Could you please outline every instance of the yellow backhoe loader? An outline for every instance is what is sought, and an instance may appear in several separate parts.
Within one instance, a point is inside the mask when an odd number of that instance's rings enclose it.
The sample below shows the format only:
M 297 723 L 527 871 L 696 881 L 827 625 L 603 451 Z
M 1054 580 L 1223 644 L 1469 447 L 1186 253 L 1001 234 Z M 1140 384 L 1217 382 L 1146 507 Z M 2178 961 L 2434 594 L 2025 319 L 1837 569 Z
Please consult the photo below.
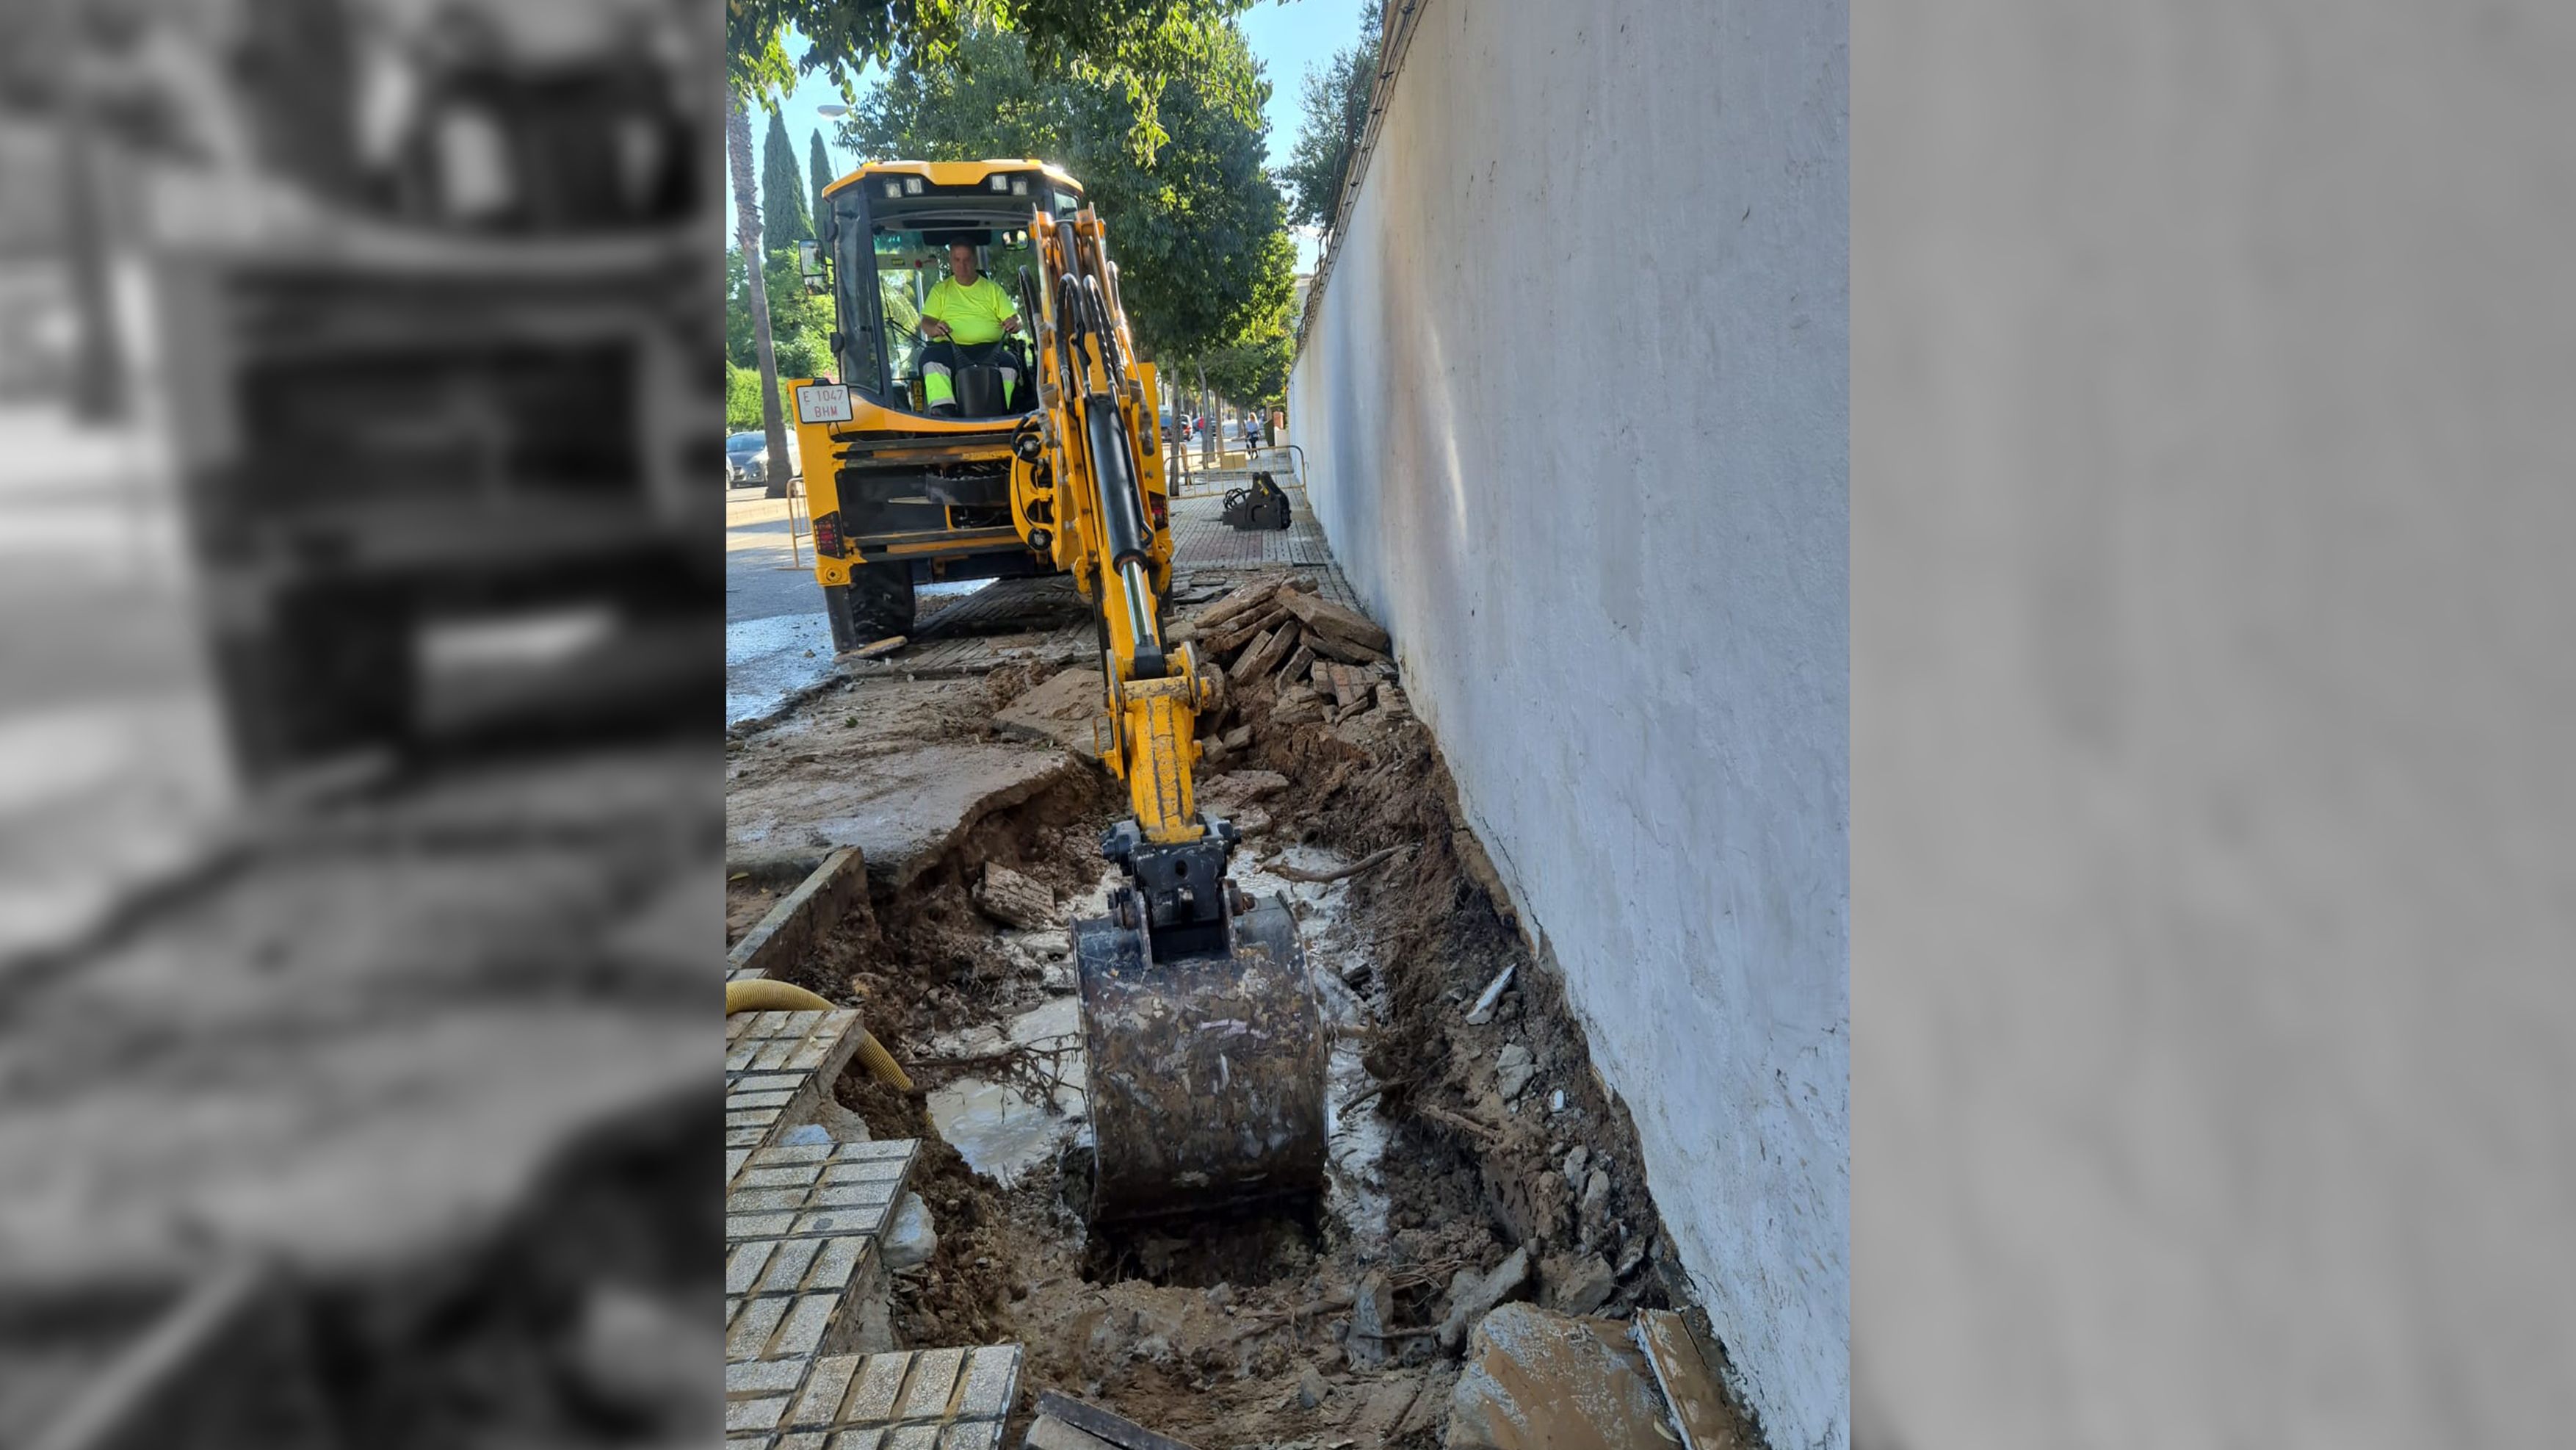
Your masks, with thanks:
M 836 296 L 838 380 L 793 385 L 822 582 L 841 649 L 908 630 L 912 585 L 930 579 L 1068 574 L 1096 614 L 1103 680 L 1101 758 L 1127 788 L 1130 813 L 1101 843 L 1123 875 L 1107 916 L 1074 924 L 1096 1155 L 1089 1214 L 1095 1224 L 1197 1213 L 1237 1204 L 1319 1199 L 1325 1170 L 1327 1037 L 1292 915 L 1283 899 L 1256 901 L 1228 876 L 1236 831 L 1195 804 L 1196 717 L 1212 696 L 1192 646 L 1163 636 L 1173 548 L 1160 464 L 1153 367 L 1137 358 L 1103 224 L 1070 176 L 1033 160 L 871 164 L 834 185 L 814 273 Z M 965 357 L 943 381 L 954 415 L 930 411 L 919 318 L 936 258 L 960 242 L 974 249 L 979 271 L 1014 288 L 1021 342 Z

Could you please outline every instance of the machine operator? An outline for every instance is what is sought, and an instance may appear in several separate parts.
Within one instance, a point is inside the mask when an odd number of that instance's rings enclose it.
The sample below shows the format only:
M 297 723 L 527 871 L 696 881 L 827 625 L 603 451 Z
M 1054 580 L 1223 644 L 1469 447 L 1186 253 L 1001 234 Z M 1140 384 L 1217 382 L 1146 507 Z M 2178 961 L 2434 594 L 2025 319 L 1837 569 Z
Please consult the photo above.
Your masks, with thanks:
M 975 246 L 959 240 L 949 247 L 950 275 L 933 285 L 923 311 L 922 331 L 930 340 L 922 355 L 925 400 L 934 414 L 957 415 L 953 371 L 960 366 L 998 364 L 1002 378 L 1004 406 L 1015 409 L 1017 372 L 1013 357 L 999 346 L 1005 335 L 1017 336 L 1022 325 L 1016 301 L 996 281 L 978 274 Z

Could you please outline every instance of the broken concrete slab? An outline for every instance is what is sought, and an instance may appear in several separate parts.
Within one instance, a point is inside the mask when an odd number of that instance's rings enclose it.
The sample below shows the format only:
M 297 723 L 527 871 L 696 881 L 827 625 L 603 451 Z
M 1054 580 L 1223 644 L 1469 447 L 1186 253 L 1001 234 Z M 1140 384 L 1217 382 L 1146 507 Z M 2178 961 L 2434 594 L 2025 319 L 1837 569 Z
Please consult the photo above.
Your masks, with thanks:
M 736 778 L 726 800 L 729 856 L 799 846 L 857 846 L 863 852 L 871 879 L 900 888 L 958 842 L 973 825 L 1073 777 L 1081 765 L 1060 751 L 990 743 L 927 743 L 899 751 L 849 758 L 820 756 L 764 779 Z
M 1632 1324 L 1632 1337 L 1645 1355 L 1677 1423 L 1685 1450 L 1744 1450 L 1754 1443 L 1730 1405 L 1681 1315 L 1668 1310 L 1642 1310 Z
M 1286 591 L 1277 596 L 1277 602 L 1305 625 L 1308 631 L 1321 639 L 1344 644 L 1381 655 L 1389 649 L 1391 641 L 1387 632 L 1365 616 L 1314 594 Z
M 1008 735 L 1057 744 L 1090 761 L 1100 759 L 1094 725 L 1105 713 L 1103 677 L 1097 669 L 1064 669 L 1018 697 L 994 716 L 995 728 Z
M 1469 1346 L 1470 1359 L 1451 1394 L 1444 1450 L 1669 1450 L 1674 1441 L 1664 1401 L 1643 1353 L 1628 1341 L 1627 1326 L 1621 1321 L 1567 1316 L 1526 1304 L 1506 1304 L 1492 1311 L 1476 1327 Z
M 1043 930 L 1059 925 L 1052 891 L 1044 884 L 998 863 L 987 862 L 974 893 L 975 904 L 987 915 L 1004 924 L 1024 930 Z

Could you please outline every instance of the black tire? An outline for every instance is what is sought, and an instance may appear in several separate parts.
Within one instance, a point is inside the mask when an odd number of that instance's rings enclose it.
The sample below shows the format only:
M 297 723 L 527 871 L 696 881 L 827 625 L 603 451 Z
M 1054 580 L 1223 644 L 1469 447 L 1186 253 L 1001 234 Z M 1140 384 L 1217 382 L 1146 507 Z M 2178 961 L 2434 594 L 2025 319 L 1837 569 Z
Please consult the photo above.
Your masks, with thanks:
M 916 595 L 909 564 L 864 564 L 853 567 L 849 596 L 851 618 L 858 647 L 913 631 L 916 613 Z

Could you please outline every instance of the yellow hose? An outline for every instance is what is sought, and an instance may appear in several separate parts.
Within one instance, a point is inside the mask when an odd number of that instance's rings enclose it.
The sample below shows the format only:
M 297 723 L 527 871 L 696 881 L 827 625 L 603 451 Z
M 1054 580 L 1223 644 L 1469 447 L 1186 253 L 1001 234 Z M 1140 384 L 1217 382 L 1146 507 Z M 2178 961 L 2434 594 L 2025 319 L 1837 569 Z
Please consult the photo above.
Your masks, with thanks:
M 829 1000 L 805 988 L 774 979 L 750 978 L 725 983 L 726 1015 L 754 1011 L 837 1011 Z M 871 1077 L 907 1094 L 915 1090 L 911 1079 L 876 1038 L 862 1027 L 858 1031 L 856 1056 Z
M 749 1011 L 782 1011 L 835 1010 L 831 1001 L 807 989 L 787 982 L 765 978 L 751 978 L 726 982 L 726 1016 Z

